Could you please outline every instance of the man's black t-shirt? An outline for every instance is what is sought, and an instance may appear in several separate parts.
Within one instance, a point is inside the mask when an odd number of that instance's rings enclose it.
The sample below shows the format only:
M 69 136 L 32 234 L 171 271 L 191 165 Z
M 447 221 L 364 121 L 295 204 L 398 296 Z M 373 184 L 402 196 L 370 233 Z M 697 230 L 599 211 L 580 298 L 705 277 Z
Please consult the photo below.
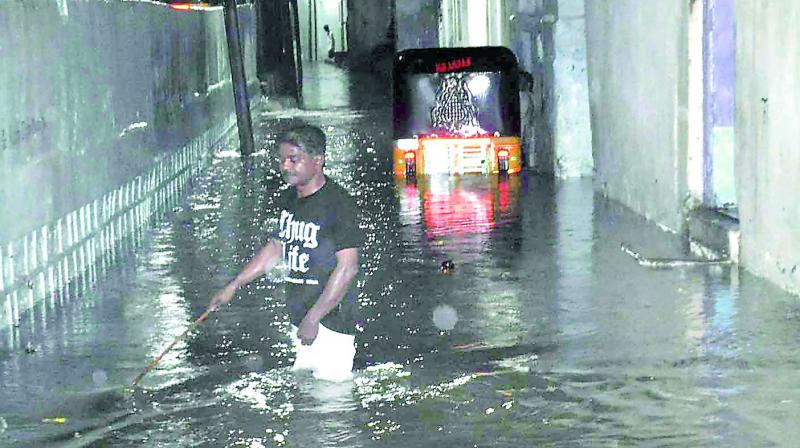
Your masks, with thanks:
M 281 242 L 286 273 L 284 279 L 288 309 L 292 323 L 297 326 L 320 296 L 337 262 L 336 251 L 349 248 L 360 248 L 363 242 L 363 233 L 359 227 L 356 202 L 345 190 L 327 178 L 325 184 L 317 192 L 305 197 L 298 197 L 296 190 L 292 188 L 283 193 L 278 202 L 279 215 L 278 226 L 271 238 Z M 356 281 L 354 279 L 339 305 L 328 313 L 320 322 L 327 328 L 341 333 L 355 334 L 357 324 L 361 323 L 358 310 Z

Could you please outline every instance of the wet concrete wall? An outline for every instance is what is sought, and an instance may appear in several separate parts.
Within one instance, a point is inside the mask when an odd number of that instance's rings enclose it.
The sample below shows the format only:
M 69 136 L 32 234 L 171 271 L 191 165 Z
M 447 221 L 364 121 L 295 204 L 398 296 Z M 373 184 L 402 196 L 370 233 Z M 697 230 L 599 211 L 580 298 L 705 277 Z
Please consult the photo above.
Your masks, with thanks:
M 528 170 L 540 173 L 553 174 L 555 170 L 555 151 L 553 138 L 555 109 L 555 80 L 554 63 L 556 55 L 554 35 L 554 26 L 557 8 L 556 0 L 507 0 L 506 7 L 510 15 L 508 25 L 509 45 L 517 57 L 520 69 L 532 74 L 532 84 L 529 89 L 521 91 L 521 125 L 523 146 Z
M 370 1 L 356 0 L 347 0 L 347 36 L 350 52 L 355 59 L 367 56 L 376 48 L 389 42 L 392 38 L 389 34 L 393 11 L 393 0 L 374 0 Z
M 680 230 L 682 223 L 683 203 L 686 196 L 687 88 L 688 59 L 687 54 L 687 30 L 688 2 L 670 2 L 630 0 L 592 0 L 585 2 L 589 94 L 596 188 L 602 193 L 654 221 L 673 230 Z
M 510 19 L 508 23 L 509 46 L 514 50 L 520 63 L 520 68 L 532 74 L 534 81 L 531 91 L 523 93 L 521 99 L 531 107 L 523 107 L 523 130 L 528 129 L 531 135 L 523 135 L 527 148 L 531 148 L 528 157 L 528 167 L 534 171 L 554 175 L 562 178 L 592 176 L 593 168 L 591 133 L 589 122 L 584 1 L 580 0 L 537 0 L 533 1 L 510 1 L 506 3 Z
M 64 214 L 116 187 L 143 171 L 161 154 L 174 150 L 210 127 L 214 121 L 233 112 L 222 10 L 203 12 L 178 12 L 159 4 L 143 2 L 71 1 L 47 2 L 10 1 L 0 5 L 0 141 L 0 241 L 8 241 Z M 254 80 L 254 15 L 249 8 L 242 8 L 240 28 L 244 31 L 248 75 Z
M 439 46 L 440 0 L 416 0 L 412 1 L 397 1 L 395 17 L 397 27 L 397 51 L 412 48 L 435 48 Z
M 554 171 L 556 176 L 564 178 L 589 176 L 593 174 L 592 144 L 589 118 L 588 83 L 586 69 L 585 13 L 583 0 L 558 0 L 557 5 L 558 10 L 553 28 L 553 36 L 555 55 L 553 63 L 554 103 L 553 131 L 555 155 Z
M 705 0 L 704 25 L 705 68 L 704 85 L 706 101 L 704 103 L 704 138 L 706 155 L 705 164 L 706 178 L 703 201 L 711 207 L 736 207 L 735 178 L 735 129 L 734 125 L 735 103 L 735 0 Z
M 165 5 L 146 2 L 65 1 L 47 2 L 11 1 L 0 5 L 0 186 L 0 323 L 18 323 L 21 313 L 48 297 L 50 301 L 71 282 L 97 275 L 97 265 L 113 265 L 119 246 L 176 203 L 185 185 L 198 170 L 210 151 L 234 126 L 233 99 L 222 10 L 182 12 L 168 9 Z M 240 7 L 240 28 L 251 97 L 255 99 L 255 15 L 249 6 Z
M 800 69 L 800 3 L 790 0 L 779 1 L 737 0 L 735 5 L 736 21 L 736 174 L 741 236 L 741 261 L 747 268 L 795 292 L 800 292 L 800 234 L 797 230 L 800 222 L 800 205 L 795 198 L 800 188 L 797 173 L 800 162 L 800 128 L 797 124 L 797 118 L 800 114 L 800 80 L 796 75 Z
M 298 81 L 299 75 L 297 61 L 301 49 L 300 45 L 295 45 L 295 38 L 296 26 L 292 3 L 288 1 L 274 2 L 261 1 L 254 4 L 254 8 L 256 12 L 256 22 L 270 25 L 258 27 L 256 61 L 258 76 L 263 94 L 276 100 L 290 98 L 296 100 L 300 97 Z
M 395 51 L 395 31 L 393 27 L 394 5 L 394 0 L 375 0 L 371 1 L 353 0 L 347 0 L 347 17 L 348 65 L 353 70 L 373 73 L 384 79 L 391 79 L 393 59 Z M 387 84 L 387 89 L 391 88 Z

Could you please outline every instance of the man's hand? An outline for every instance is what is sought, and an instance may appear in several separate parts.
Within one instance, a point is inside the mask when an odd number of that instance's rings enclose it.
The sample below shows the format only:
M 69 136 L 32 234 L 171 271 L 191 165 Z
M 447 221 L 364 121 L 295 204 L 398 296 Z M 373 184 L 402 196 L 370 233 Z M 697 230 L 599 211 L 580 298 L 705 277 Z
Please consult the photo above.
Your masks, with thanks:
M 324 317 L 340 303 L 346 292 L 348 287 L 359 271 L 357 248 L 345 248 L 336 252 L 337 264 L 331 273 L 321 294 L 315 303 L 306 313 L 298 329 L 298 337 L 304 346 L 312 344 L 318 334 L 320 322 Z
M 316 338 L 319 330 L 319 321 L 311 318 L 307 315 L 301 322 L 297 334 L 298 337 L 301 341 L 302 345 L 311 345 Z
M 222 305 L 228 303 L 233 297 L 237 289 L 248 284 L 248 283 L 265 274 L 275 263 L 282 256 L 282 246 L 275 240 L 271 240 L 268 244 L 262 248 L 256 256 L 250 260 L 241 272 L 226 286 L 215 294 L 208 306 L 208 311 L 212 312 L 218 309 Z
M 217 310 L 220 306 L 229 302 L 233 297 L 237 289 L 235 285 L 229 284 L 224 288 L 217 292 L 212 299 L 208 306 L 208 310 L 212 312 Z

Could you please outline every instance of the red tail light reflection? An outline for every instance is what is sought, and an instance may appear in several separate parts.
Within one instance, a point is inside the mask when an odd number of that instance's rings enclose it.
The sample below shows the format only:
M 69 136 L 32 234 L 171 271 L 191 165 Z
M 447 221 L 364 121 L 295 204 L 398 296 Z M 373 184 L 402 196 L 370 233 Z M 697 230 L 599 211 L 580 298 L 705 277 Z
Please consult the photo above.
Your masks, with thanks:
M 425 193 L 424 198 L 424 218 L 429 236 L 437 237 L 449 234 L 477 234 L 489 232 L 495 225 L 493 201 L 493 195 L 489 193 L 479 193 L 454 191 L 448 194 L 441 194 Z

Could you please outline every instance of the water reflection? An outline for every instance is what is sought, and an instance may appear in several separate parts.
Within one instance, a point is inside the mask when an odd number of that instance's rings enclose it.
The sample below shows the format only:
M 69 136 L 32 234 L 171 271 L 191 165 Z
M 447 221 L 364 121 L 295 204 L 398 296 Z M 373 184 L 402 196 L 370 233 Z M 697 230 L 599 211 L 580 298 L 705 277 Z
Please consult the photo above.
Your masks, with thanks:
M 491 232 L 499 226 L 507 225 L 517 219 L 519 214 L 518 206 L 523 176 L 474 175 L 461 176 L 435 175 L 431 176 L 422 176 L 412 181 L 397 179 L 396 184 L 400 206 L 400 219 L 406 229 L 407 236 L 428 246 L 435 255 L 442 257 L 456 253 L 464 261 L 471 261 L 481 253 L 472 249 L 485 247 L 491 239 Z

